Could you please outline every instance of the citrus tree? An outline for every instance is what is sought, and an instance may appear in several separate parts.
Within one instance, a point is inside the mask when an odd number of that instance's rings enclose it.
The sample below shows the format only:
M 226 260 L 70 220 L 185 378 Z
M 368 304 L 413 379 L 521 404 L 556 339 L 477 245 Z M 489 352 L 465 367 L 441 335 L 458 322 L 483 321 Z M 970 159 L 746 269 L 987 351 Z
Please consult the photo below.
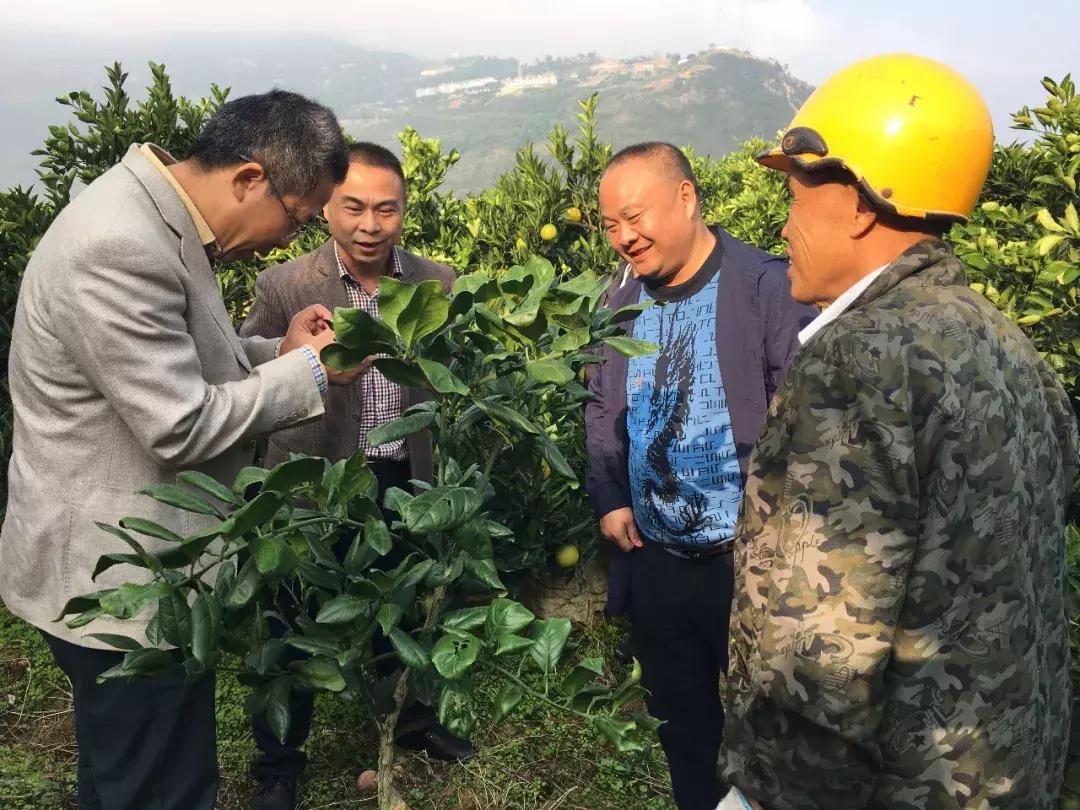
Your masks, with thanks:
M 534 538 L 518 536 L 504 521 L 519 505 L 493 470 L 501 457 L 513 455 L 518 466 L 545 467 L 552 477 L 577 485 L 575 472 L 534 413 L 552 408 L 552 397 L 578 408 L 586 393 L 573 381 L 581 368 L 597 359 L 591 351 L 600 341 L 631 357 L 658 348 L 626 336 L 617 323 L 640 310 L 638 304 L 615 314 L 599 303 L 604 284 L 591 273 L 559 279 L 551 263 L 537 257 L 494 278 L 463 276 L 448 297 L 436 281 L 412 285 L 385 277 L 380 282 L 380 319 L 360 309 L 338 309 L 333 320 L 337 343 L 324 350 L 324 362 L 337 369 L 355 368 L 368 356 L 389 380 L 429 391 L 432 398 L 368 433 L 375 446 L 426 430 L 433 435 L 437 464 L 434 483 L 416 482 L 416 494 L 393 488 L 376 504 L 377 483 L 361 452 L 337 463 L 301 456 L 270 469 L 246 468 L 230 488 L 197 472 L 183 472 L 176 485 L 154 485 L 143 492 L 159 501 L 206 518 L 206 527 L 186 537 L 134 515 L 100 528 L 128 548 L 101 556 L 94 577 L 119 564 L 144 570 L 143 578 L 72 599 L 61 612 L 70 627 L 84 626 L 102 615 L 125 620 L 153 611 L 144 638 L 98 633 L 92 637 L 126 652 L 122 663 L 102 676 L 107 679 L 157 673 L 179 665 L 193 678 L 221 665 L 227 652 L 237 657 L 240 680 L 254 688 L 250 709 L 263 712 L 283 740 L 289 724 L 288 695 L 294 689 L 322 691 L 362 701 L 380 731 L 379 806 L 404 807 L 393 785 L 394 729 L 405 702 L 416 698 L 437 707 L 440 723 L 467 736 L 478 721 L 472 673 L 485 669 L 502 682 L 493 721 L 510 714 L 526 694 L 583 717 L 620 751 L 641 750 L 640 732 L 656 729 L 648 716 L 624 717 L 619 710 L 643 695 L 633 678 L 618 686 L 599 682 L 603 661 L 588 658 L 560 667 L 572 624 L 564 618 L 538 620 L 525 606 L 507 597 L 496 559 L 526 554 Z M 380 684 L 374 665 L 385 655 L 395 655 L 401 668 L 388 685 Z M 521 668 L 534 667 L 545 676 L 542 691 L 525 684 Z M 389 640 L 393 652 L 375 655 L 371 642 L 378 631 Z M 395 546 L 405 555 L 392 567 L 379 564 Z M 350 538 L 342 560 L 332 549 L 343 537 Z M 242 495 L 255 483 L 261 491 L 249 501 Z M 271 632 L 271 620 L 286 626 L 284 634 Z M 307 654 L 299 660 L 285 654 L 289 647 Z

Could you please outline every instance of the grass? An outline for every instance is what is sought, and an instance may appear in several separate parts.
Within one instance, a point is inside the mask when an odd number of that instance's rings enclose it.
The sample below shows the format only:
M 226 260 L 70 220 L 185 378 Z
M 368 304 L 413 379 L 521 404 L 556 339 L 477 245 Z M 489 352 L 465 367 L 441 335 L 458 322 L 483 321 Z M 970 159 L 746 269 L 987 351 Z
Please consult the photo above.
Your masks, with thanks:
M 453 766 L 435 762 L 422 755 L 402 752 L 397 785 L 413 810 L 623 810 L 630 807 L 646 810 L 669 810 L 672 806 L 665 760 L 657 742 L 638 754 L 621 755 L 583 723 L 527 698 L 512 716 L 496 727 L 481 725 L 472 737 L 479 753 L 473 761 Z M 65 810 L 75 808 L 76 762 L 70 688 L 37 631 L 0 608 L 0 805 L 7 810 Z M 358 707 L 320 695 L 311 738 L 308 743 L 309 766 L 299 805 L 304 810 L 376 808 L 374 793 L 361 794 L 354 783 L 358 772 L 373 766 L 376 758 L 375 738 Z M 221 788 L 218 809 L 247 810 L 254 790 L 247 771 L 254 749 L 244 709 L 247 689 L 225 674 L 218 683 L 217 719 Z M 601 655 L 609 662 L 620 631 L 609 624 L 578 632 L 578 655 Z M 490 709 L 499 686 L 481 678 L 477 689 L 481 705 Z M 627 668 L 617 664 L 608 676 L 622 680 Z

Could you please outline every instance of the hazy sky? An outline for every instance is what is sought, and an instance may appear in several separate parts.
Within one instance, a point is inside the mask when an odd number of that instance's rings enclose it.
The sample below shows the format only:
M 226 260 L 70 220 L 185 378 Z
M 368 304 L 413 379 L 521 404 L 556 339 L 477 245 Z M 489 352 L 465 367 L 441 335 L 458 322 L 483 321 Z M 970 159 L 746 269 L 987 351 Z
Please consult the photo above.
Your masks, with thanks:
M 8 0 L 0 11 L 0 27 L 11 33 L 51 31 L 59 40 L 76 33 L 83 47 L 96 36 L 174 40 L 208 31 L 235 33 L 237 56 L 243 56 L 245 41 L 270 33 L 309 32 L 340 38 L 359 45 L 426 56 L 474 53 L 532 58 L 591 51 L 618 57 L 650 52 L 691 51 L 711 43 L 739 46 L 788 64 L 795 75 L 816 85 L 832 71 L 862 56 L 902 49 L 945 60 L 974 80 L 988 98 L 1000 130 L 1015 107 L 1041 100 L 1037 80 L 1047 74 L 1057 77 L 1080 66 L 1080 0 L 888 0 L 622 0 L 403 0 L 365 3 L 334 0 L 303 2 L 264 0 L 190 0 L 158 7 L 143 0 Z M 112 59 L 103 46 L 102 62 Z

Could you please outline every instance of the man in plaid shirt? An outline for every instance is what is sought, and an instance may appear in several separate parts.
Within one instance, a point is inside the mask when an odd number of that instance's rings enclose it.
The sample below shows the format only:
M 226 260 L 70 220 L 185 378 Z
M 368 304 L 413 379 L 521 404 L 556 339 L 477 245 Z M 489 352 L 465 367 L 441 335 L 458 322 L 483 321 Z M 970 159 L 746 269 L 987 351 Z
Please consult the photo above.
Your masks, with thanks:
M 332 237 L 315 251 L 259 275 L 253 305 L 240 335 L 283 336 L 292 315 L 314 302 L 329 307 L 358 307 L 378 317 L 378 281 L 385 275 L 413 284 L 435 278 L 449 291 L 455 277 L 451 269 L 398 248 L 407 194 L 401 163 L 388 149 L 368 142 L 350 145 L 348 177 L 338 186 L 324 211 Z M 432 480 L 433 466 L 430 438 L 425 434 L 371 448 L 366 437 L 370 429 L 400 417 L 405 409 L 425 398 L 424 392 L 389 382 L 369 361 L 354 385 L 334 386 L 325 399 L 325 413 L 322 419 L 271 435 L 265 464 L 269 467 L 287 459 L 292 452 L 328 457 L 333 462 L 362 450 L 379 482 L 379 502 L 389 487 L 409 488 L 409 479 Z M 296 783 L 307 762 L 299 748 L 308 736 L 312 713 L 312 696 L 295 690 L 290 697 L 291 722 L 288 740 L 279 744 L 262 715 L 254 719 L 253 730 L 260 752 L 251 769 L 260 789 L 253 810 L 291 810 L 295 805 Z M 435 758 L 453 760 L 472 755 L 472 746 L 437 724 L 429 708 L 415 703 L 398 724 L 398 745 L 425 750 Z M 380 563 L 393 566 L 401 557 L 395 549 Z M 378 633 L 375 643 L 388 646 Z M 342 555 L 349 543 L 342 542 Z

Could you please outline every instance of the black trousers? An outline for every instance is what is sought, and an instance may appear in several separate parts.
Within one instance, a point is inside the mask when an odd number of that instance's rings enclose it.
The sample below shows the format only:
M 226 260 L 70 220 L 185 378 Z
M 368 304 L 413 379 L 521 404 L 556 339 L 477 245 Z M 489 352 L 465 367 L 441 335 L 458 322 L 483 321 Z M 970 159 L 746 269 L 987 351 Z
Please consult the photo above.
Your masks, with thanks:
M 96 683 L 96 676 L 121 662 L 124 653 L 80 647 L 42 632 L 55 660 L 72 683 L 78 756 L 78 805 L 81 810 L 213 810 L 218 790 L 215 714 L 215 679 L 212 673 L 192 683 L 186 683 L 181 672 Z
M 252 732 L 259 751 L 251 766 L 252 777 L 261 781 L 278 778 L 297 779 L 307 766 L 307 756 L 301 749 L 309 736 L 313 717 L 314 693 L 293 689 L 289 696 L 290 726 L 284 743 L 280 742 L 271 729 L 264 713 L 255 714 L 252 719 Z M 410 466 L 406 460 L 393 462 L 371 462 L 369 466 L 376 475 L 379 485 L 377 501 L 380 505 L 386 490 L 393 487 L 409 490 Z M 349 548 L 355 532 L 345 532 L 334 548 L 339 559 L 343 559 Z M 377 629 L 373 642 L 373 650 L 376 655 L 392 650 L 389 642 Z M 378 562 L 376 566 L 395 566 L 405 555 L 395 548 Z M 285 628 L 278 622 L 271 621 L 271 633 L 278 638 L 284 635 Z M 290 649 L 287 653 L 295 660 L 305 658 L 305 654 Z M 399 722 L 398 730 L 403 731 L 403 725 Z M 379 671 L 380 676 L 391 673 Z
M 668 761 L 676 804 L 682 810 L 714 810 L 724 793 L 716 766 L 723 742 L 723 708 L 719 693 L 719 677 L 727 672 L 729 625 L 734 581 L 733 554 L 727 553 L 693 561 L 678 557 L 647 541 L 643 548 L 630 553 L 630 613 L 634 649 L 642 668 L 642 684 L 650 693 L 646 701 L 651 715 L 666 722 L 657 731 Z

